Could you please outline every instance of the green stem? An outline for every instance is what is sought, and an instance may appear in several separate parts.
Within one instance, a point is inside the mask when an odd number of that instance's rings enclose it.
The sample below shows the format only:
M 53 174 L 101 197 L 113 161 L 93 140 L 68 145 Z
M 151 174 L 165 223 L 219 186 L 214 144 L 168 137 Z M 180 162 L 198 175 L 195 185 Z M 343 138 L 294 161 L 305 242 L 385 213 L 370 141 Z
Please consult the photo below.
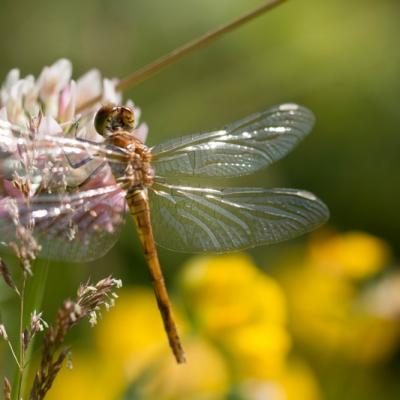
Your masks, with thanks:
M 19 361 L 15 351 L 14 350 L 14 349 L 11 342 L 8 340 L 7 342 L 11 353 L 13 357 L 16 362 L 17 366 L 20 367 Z
M 30 314 L 35 310 L 40 311 L 42 307 L 49 267 L 49 262 L 37 262 L 33 270 L 35 274 L 26 283 L 26 287 L 21 294 L 21 300 L 20 331 L 20 337 L 21 345 L 23 346 L 22 339 L 22 333 L 28 321 Z M 12 400 L 20 400 L 22 394 L 23 397 L 26 391 L 27 377 L 29 377 L 29 368 L 31 364 L 30 361 L 34 347 L 34 338 L 33 338 L 27 350 L 23 352 L 23 347 L 21 347 L 22 351 L 19 356 L 20 368 L 17 372 L 14 382 L 12 393 Z
M 25 323 L 25 312 L 24 314 L 25 308 L 25 297 L 26 281 L 27 279 L 24 271 L 23 276 L 22 286 L 20 290 L 20 310 L 19 333 L 19 368 L 17 384 L 17 398 L 20 399 L 21 397 L 21 392 L 22 382 L 24 374 L 25 354 L 24 343 L 24 339 L 23 335 Z

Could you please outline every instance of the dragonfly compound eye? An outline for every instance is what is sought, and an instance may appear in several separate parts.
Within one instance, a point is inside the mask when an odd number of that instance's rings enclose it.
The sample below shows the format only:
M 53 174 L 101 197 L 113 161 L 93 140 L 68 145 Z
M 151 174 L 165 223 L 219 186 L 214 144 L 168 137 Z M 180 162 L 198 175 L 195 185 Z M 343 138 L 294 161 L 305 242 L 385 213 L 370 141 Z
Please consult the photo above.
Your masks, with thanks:
M 94 121 L 94 125 L 97 132 L 103 136 L 106 136 L 113 133 L 120 131 L 133 132 L 135 122 L 133 110 L 127 107 L 117 106 L 110 104 L 104 106 L 100 108 L 96 114 Z

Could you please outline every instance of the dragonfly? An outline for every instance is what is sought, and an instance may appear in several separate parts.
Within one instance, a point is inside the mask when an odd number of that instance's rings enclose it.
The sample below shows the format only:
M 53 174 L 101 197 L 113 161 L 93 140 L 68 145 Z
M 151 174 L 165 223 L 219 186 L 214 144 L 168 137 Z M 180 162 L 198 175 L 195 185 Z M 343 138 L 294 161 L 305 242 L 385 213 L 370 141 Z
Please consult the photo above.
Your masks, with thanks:
M 292 103 L 278 105 L 261 112 L 248 116 L 217 130 L 182 136 L 148 148 L 135 132 L 134 111 L 128 107 L 108 104 L 98 110 L 93 120 L 96 131 L 103 137 L 101 143 L 79 138 L 77 124 L 73 124 L 61 132 L 50 133 L 31 126 L 25 128 L 0 120 L 0 240 L 5 243 L 14 240 L 16 228 L 21 225 L 29 228 L 41 246 L 41 258 L 77 262 L 93 261 L 108 252 L 117 240 L 125 215 L 129 211 L 135 222 L 148 266 L 157 302 L 172 351 L 178 363 L 185 362 L 185 355 L 174 319 L 157 252 L 157 245 L 174 251 L 190 253 L 222 253 L 271 244 L 296 237 L 316 228 L 326 221 L 329 215 L 327 206 L 313 194 L 303 190 L 279 188 L 266 189 L 255 187 L 221 187 L 217 180 L 248 175 L 268 166 L 280 159 L 299 143 L 311 130 L 314 124 L 314 115 L 306 108 Z

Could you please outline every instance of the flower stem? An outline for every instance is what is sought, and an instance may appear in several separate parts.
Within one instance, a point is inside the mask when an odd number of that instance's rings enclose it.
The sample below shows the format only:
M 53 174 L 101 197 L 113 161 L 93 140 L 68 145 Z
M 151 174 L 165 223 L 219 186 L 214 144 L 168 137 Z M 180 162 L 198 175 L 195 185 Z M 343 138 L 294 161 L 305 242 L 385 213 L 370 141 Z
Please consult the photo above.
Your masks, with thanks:
M 269 0 L 264 2 L 253 10 L 228 23 L 208 32 L 202 36 L 191 41 L 177 48 L 134 72 L 130 75 L 120 81 L 116 86 L 116 90 L 123 91 L 134 86 L 140 82 L 155 74 L 165 67 L 192 52 L 211 43 L 223 35 L 237 28 L 255 18 L 285 2 L 287 0 Z M 86 109 L 91 107 L 101 100 L 102 95 L 100 94 L 80 106 L 77 112 L 81 112 Z
M 19 368 L 20 368 L 19 361 L 15 351 L 11 342 L 8 340 L 7 342 L 10 349 L 12 355 L 18 367 Z
M 20 300 L 19 309 L 19 320 L 18 341 L 19 347 L 18 358 L 16 355 L 11 345 L 10 347 L 13 354 L 16 359 L 17 368 L 12 390 L 12 400 L 18 400 L 22 397 L 20 396 L 22 383 L 24 372 L 24 346 L 23 335 L 24 325 L 25 291 L 27 277 L 24 271 L 22 274 L 22 281 L 21 286 L 19 289 L 19 302 Z
M 48 261 L 38 261 L 36 264 L 33 278 L 30 280 L 30 284 L 27 289 L 26 298 L 26 304 L 28 305 L 30 313 L 34 311 L 34 310 L 38 311 L 42 309 L 43 301 L 45 293 L 46 286 L 49 269 L 50 262 Z M 26 372 L 28 372 L 31 365 L 31 359 L 34 348 L 34 344 L 36 337 L 35 335 L 31 340 L 30 344 L 26 352 L 25 357 L 25 367 L 26 369 L 24 378 L 26 378 L 22 380 L 22 393 L 25 393 L 26 379 L 30 375 Z
M 20 289 L 20 312 L 19 335 L 19 363 L 17 385 L 17 399 L 21 399 L 21 390 L 25 367 L 25 354 L 24 341 L 24 337 L 23 333 L 25 324 L 24 325 L 25 297 L 26 279 L 26 274 L 24 271 L 22 281 L 22 285 Z
M 20 320 L 19 335 L 20 345 L 18 367 L 12 390 L 13 400 L 20 400 L 21 396 L 25 393 L 26 379 L 28 375 L 30 360 L 34 347 L 34 343 L 35 337 L 32 338 L 27 349 L 24 348 L 23 332 L 27 321 L 27 316 L 34 310 L 40 310 L 42 306 L 46 284 L 49 266 L 49 262 L 39 262 L 36 263 L 34 270 L 34 275 L 29 279 L 23 278 L 20 300 Z

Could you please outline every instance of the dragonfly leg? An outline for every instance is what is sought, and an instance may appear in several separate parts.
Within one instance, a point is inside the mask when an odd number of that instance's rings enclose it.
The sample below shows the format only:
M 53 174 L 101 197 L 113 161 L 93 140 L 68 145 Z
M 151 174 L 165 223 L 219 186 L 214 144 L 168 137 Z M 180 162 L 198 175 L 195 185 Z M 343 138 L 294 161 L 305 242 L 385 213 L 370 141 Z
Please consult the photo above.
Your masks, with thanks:
M 94 160 L 94 158 L 89 156 L 77 162 L 74 162 L 64 151 L 64 154 L 67 160 L 69 165 L 72 169 L 76 170 L 87 165 L 90 162 Z M 103 168 L 106 163 L 107 162 L 102 162 L 81 182 L 75 186 L 73 187 L 79 188 L 86 184 L 101 168 Z M 87 143 L 96 143 L 85 139 L 75 138 L 78 140 Z
M 88 165 L 86 164 L 94 159 L 91 157 L 89 157 L 74 163 L 68 156 L 66 153 L 65 155 L 69 165 L 74 169 L 77 169 L 83 166 Z
M 157 304 L 163 320 L 164 327 L 168 336 L 169 343 L 177 362 L 182 363 L 186 362 L 184 351 L 178 333 L 174 318 L 172 313 L 172 309 L 159 261 L 152 230 L 149 205 L 147 194 L 143 189 L 136 189 L 128 193 L 127 200 L 131 214 L 136 223 L 141 241 L 143 246 L 145 257 L 148 264 L 154 290 L 156 296 Z
M 76 188 L 80 188 L 89 182 L 96 174 L 99 171 L 108 163 L 105 162 L 103 162 L 97 166 L 86 178 L 75 186 L 73 187 Z
M 77 162 L 72 161 L 66 153 L 64 151 L 64 154 L 69 164 L 73 169 L 77 169 L 85 165 L 92 160 L 94 158 L 89 156 L 85 158 L 84 159 Z M 88 140 L 75 137 L 76 139 L 85 143 L 95 143 L 93 142 Z

